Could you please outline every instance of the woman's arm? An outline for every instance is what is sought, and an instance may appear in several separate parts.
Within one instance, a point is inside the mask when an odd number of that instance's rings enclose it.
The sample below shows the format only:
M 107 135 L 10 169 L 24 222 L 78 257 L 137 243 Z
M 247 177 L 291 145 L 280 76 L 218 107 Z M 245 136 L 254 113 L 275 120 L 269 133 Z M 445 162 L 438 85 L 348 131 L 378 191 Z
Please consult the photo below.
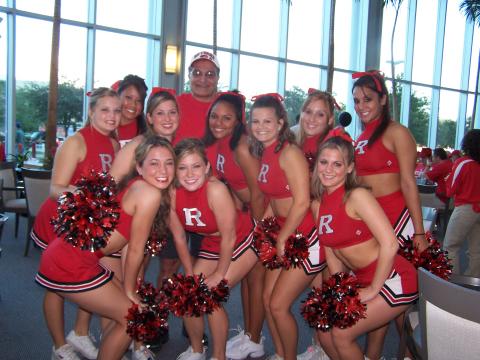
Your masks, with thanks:
M 236 159 L 241 169 L 245 176 L 250 194 L 250 202 L 252 215 L 257 221 L 262 219 L 265 209 L 264 196 L 258 185 L 257 179 L 260 169 L 260 164 L 259 160 L 250 154 L 246 141 L 241 141 L 235 151 Z
M 206 281 L 207 285 L 214 286 L 218 284 L 225 276 L 230 265 L 234 246 L 236 241 L 236 210 L 234 202 L 225 184 L 217 180 L 210 180 L 207 189 L 208 203 L 215 216 L 216 223 L 221 237 L 220 250 L 220 257 L 215 270 L 212 274 L 208 274 Z
M 376 269 L 374 276 L 370 285 L 360 291 L 361 300 L 364 302 L 371 300 L 377 295 L 391 272 L 393 264 L 398 248 L 398 243 L 391 225 L 383 210 L 373 196 L 367 189 L 359 188 L 352 191 L 346 202 L 346 209 L 349 216 L 353 210 L 355 216 L 365 222 L 372 234 L 379 244 L 379 250 Z
M 308 165 L 304 155 L 296 145 L 289 145 L 283 150 L 279 160 L 280 166 L 284 171 L 292 196 L 292 204 L 287 214 L 285 223 L 278 233 L 277 240 L 277 250 L 282 256 L 286 240 L 293 234 L 304 218 L 310 206 L 310 186 Z
M 331 275 L 335 274 L 339 272 L 345 271 L 345 266 L 342 261 L 338 258 L 330 247 L 324 247 L 325 251 L 325 254 L 327 265 L 328 270 Z
M 66 139 L 64 143 L 60 146 L 55 155 L 50 188 L 50 197 L 55 200 L 63 193 L 68 191 L 72 192 L 76 189 L 70 182 L 78 164 L 83 161 L 86 155 L 86 144 L 81 134 L 77 133 Z
M 124 196 L 128 196 L 127 201 L 132 201 L 134 209 L 130 233 L 130 238 L 128 244 L 128 250 L 125 262 L 124 277 L 124 288 L 127 295 L 131 300 L 137 302 L 136 287 L 136 283 L 144 258 L 145 246 L 150 234 L 153 222 L 161 202 L 161 192 L 157 189 L 143 181 L 136 181 Z
M 392 135 L 394 150 L 399 162 L 400 170 L 400 186 L 410 215 L 412 219 L 415 234 L 422 234 L 420 235 L 414 235 L 414 244 L 419 247 L 420 251 L 428 247 L 428 243 L 425 237 L 425 233 L 418 189 L 414 175 L 416 160 L 416 145 L 414 139 L 409 130 L 402 126 L 397 124 L 392 130 Z
M 171 205 L 169 223 L 169 228 L 172 233 L 176 249 L 180 260 L 184 269 L 185 275 L 193 275 L 193 264 L 191 256 L 189 249 L 185 231 L 176 213 L 175 208 L 175 193 L 176 192 L 172 191 L 171 201 Z
M 117 183 L 121 181 L 124 177 L 128 175 L 135 166 L 135 151 L 138 146 L 144 138 L 143 135 L 139 135 L 132 140 L 123 147 L 117 154 L 114 160 L 111 168 L 109 172 L 114 178 Z

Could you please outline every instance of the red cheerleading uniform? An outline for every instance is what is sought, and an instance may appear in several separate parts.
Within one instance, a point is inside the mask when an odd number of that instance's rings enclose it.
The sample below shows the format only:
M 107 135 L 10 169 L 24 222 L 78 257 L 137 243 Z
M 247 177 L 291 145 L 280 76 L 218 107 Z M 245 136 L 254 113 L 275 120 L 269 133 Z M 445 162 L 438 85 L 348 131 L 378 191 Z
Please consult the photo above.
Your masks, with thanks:
M 185 138 L 196 138 L 201 139 L 205 132 L 205 119 L 212 102 L 202 102 L 194 98 L 191 93 L 185 93 L 177 96 L 177 102 L 180 112 L 180 120 L 178 129 L 175 136 L 177 142 Z
M 207 191 L 209 181 L 207 180 L 200 188 L 194 191 L 189 191 L 183 188 L 176 189 L 176 212 L 185 230 L 191 232 L 205 235 L 202 240 L 198 257 L 210 260 L 217 260 L 220 256 L 221 235 L 216 235 L 218 232 L 218 228 L 214 213 L 210 208 L 208 204 Z M 236 240 L 232 256 L 233 261 L 246 251 L 251 248 L 253 237 L 253 232 L 254 224 L 248 212 L 237 211 L 237 217 L 235 222 L 236 228 Z
M 231 150 L 230 145 L 231 136 L 227 136 L 217 142 L 217 155 L 215 164 L 215 168 L 219 178 L 225 180 L 232 189 L 236 191 L 241 190 L 247 188 L 247 182 L 244 174 L 242 170 L 235 160 L 235 154 L 233 150 Z
M 361 220 L 352 218 L 346 213 L 344 200 L 345 190 L 343 185 L 330 194 L 325 192 L 322 196 L 322 200 L 319 209 L 318 220 L 319 218 L 318 231 L 323 245 L 335 249 L 341 249 L 365 242 L 374 237 L 367 225 Z M 395 255 L 394 263 L 390 274 L 380 291 L 380 294 L 391 307 L 413 303 L 418 297 L 417 289 L 418 291 L 416 271 L 413 265 L 399 255 Z M 376 261 L 375 261 L 363 268 L 354 270 L 353 272 L 362 286 L 368 286 L 373 279 L 376 269 Z
M 301 147 L 302 150 L 305 155 L 311 156 L 315 157 L 317 153 L 318 149 L 319 141 L 320 137 L 325 135 L 321 133 L 316 135 L 308 137 L 305 137 L 304 141 Z
M 117 130 L 119 142 L 120 142 L 120 146 L 122 147 L 132 140 L 132 139 L 138 135 L 138 122 L 139 121 L 135 120 L 130 123 L 124 125 L 120 125 Z
M 399 163 L 395 153 L 387 149 L 383 143 L 381 137 L 376 140 L 372 146 L 368 146 L 368 140 L 380 123 L 380 118 L 367 124 L 364 131 L 357 140 L 355 150 L 355 165 L 358 176 L 364 176 L 388 173 L 400 173 Z M 398 241 L 401 246 L 404 246 L 406 241 L 412 241 L 414 230 L 413 222 L 407 209 L 404 197 L 401 191 L 399 191 L 376 198 L 382 208 L 393 226 Z
M 467 156 L 465 156 L 456 160 L 453 165 L 452 171 L 447 180 L 447 196 L 454 197 L 454 203 L 456 207 L 467 204 L 471 204 L 474 211 L 478 213 L 480 210 L 480 164 Z
M 277 199 L 287 198 L 292 196 L 285 174 L 279 163 L 279 157 L 282 149 L 275 153 L 274 151 L 279 141 L 275 141 L 274 143 L 264 149 L 263 155 L 261 159 L 261 165 L 259 174 L 257 180 L 260 189 L 268 198 Z
M 69 292 L 79 292 L 91 290 L 99 287 L 111 280 L 114 274 L 111 270 L 101 265 L 99 260 L 105 255 L 101 249 L 93 252 L 75 247 L 61 238 L 57 236 L 42 254 L 38 272 L 35 277 L 35 281 L 42 286 L 52 291 Z M 132 216 L 126 213 L 121 206 L 120 211 L 119 223 L 116 230 L 128 241 L 130 237 L 130 233 Z M 127 186 L 118 196 L 119 201 L 121 205 L 124 195 L 133 182 L 138 179 L 133 179 Z
M 447 202 L 448 198 L 446 195 L 446 177 L 450 174 L 452 167 L 452 162 L 448 159 L 442 160 L 437 163 L 431 165 L 431 169 L 425 173 L 425 174 L 428 179 L 437 183 L 437 187 L 435 192 L 438 198 L 445 203 Z
M 217 159 L 217 155 L 218 149 L 217 151 L 218 146 L 217 143 L 213 143 L 213 144 L 207 147 L 205 147 L 205 152 L 207 159 L 210 164 L 211 171 L 214 176 L 218 177 L 217 171 L 215 167 L 215 166 Z
M 70 181 L 72 185 L 83 176 L 87 176 L 92 169 L 99 172 L 109 170 L 115 156 L 115 150 L 112 143 L 112 138 L 99 132 L 92 126 L 88 126 L 78 130 L 84 139 L 86 146 L 87 152 L 84 160 L 78 163 Z M 50 223 L 50 219 L 56 214 L 57 208 L 56 200 L 54 200 L 49 197 L 43 203 L 35 219 L 30 235 L 33 240 L 40 248 L 45 249 L 48 245 L 56 236 Z

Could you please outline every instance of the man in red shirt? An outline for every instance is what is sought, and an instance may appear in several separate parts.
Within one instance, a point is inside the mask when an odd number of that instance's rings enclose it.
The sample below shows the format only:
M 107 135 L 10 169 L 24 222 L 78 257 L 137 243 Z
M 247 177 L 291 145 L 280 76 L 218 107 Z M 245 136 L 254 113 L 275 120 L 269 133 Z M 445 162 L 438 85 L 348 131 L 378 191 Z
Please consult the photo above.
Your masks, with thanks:
M 220 71 L 220 67 L 217 56 L 207 51 L 201 51 L 193 56 L 190 62 L 189 69 L 189 77 L 191 89 L 191 93 L 184 93 L 177 97 L 180 114 L 180 124 L 175 136 L 175 143 L 187 137 L 202 138 L 205 133 L 206 115 L 210 106 L 217 94 L 217 89 Z
M 437 148 L 433 151 L 432 164 L 430 169 L 425 172 L 426 178 L 437 183 L 436 194 L 439 199 L 443 202 L 446 203 L 448 199 L 446 195 L 446 177 L 450 174 L 452 167 L 452 162 L 448 158 L 446 151 L 442 148 Z

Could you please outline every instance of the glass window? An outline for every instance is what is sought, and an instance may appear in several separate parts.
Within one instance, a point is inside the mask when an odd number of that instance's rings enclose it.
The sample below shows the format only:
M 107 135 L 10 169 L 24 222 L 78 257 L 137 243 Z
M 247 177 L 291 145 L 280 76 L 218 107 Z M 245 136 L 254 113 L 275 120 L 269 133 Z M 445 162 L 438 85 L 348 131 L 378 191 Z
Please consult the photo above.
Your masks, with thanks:
M 137 0 L 133 2 L 130 0 L 103 0 L 97 2 L 97 24 L 117 28 L 146 33 L 148 32 L 149 0 Z M 122 48 L 131 50 L 123 45 Z
M 464 41 L 465 25 L 465 17 L 459 10 L 458 1 L 449 1 L 447 7 L 444 47 L 441 84 L 445 87 L 456 88 L 460 88 L 460 83 L 462 67 Z
M 467 102 L 466 117 L 465 128 L 465 132 L 469 130 L 471 127 L 472 118 L 473 114 L 474 96 L 473 94 L 469 95 L 468 94 Z M 480 104 L 479 100 L 477 98 L 476 111 L 478 111 Z M 480 122 L 480 118 L 479 120 L 477 116 L 475 120 L 478 125 Z
M 220 73 L 220 77 L 218 83 L 218 90 L 223 91 L 230 90 L 231 57 L 230 53 L 220 51 L 217 54 L 221 69 Z M 207 51 L 211 52 L 213 50 L 191 46 L 187 46 L 185 56 L 185 63 L 184 74 L 185 84 L 184 91 L 190 91 L 189 81 L 188 74 L 188 68 L 191 60 L 193 56 L 197 53 L 201 51 Z
M 61 17 L 65 19 L 69 19 L 83 22 L 87 22 L 88 18 L 88 0 L 62 0 L 61 5 Z
M 15 4 L 17 9 L 49 16 L 53 16 L 54 10 L 54 0 L 44 0 L 40 1 L 24 0 L 16 0 Z
M 289 6 L 289 19 L 288 46 L 287 58 L 315 64 L 320 64 L 322 45 L 322 39 L 323 17 L 318 15 L 323 14 L 323 0 L 314 2 L 307 0 L 296 0 Z M 307 41 L 308 46 L 304 46 Z
M 319 88 L 320 78 L 320 69 L 315 67 L 305 66 L 294 64 L 287 64 L 286 79 L 286 89 L 291 90 L 295 87 L 302 89 L 305 92 L 307 92 L 309 88 Z
M 278 62 L 244 55 L 240 57 L 239 76 L 239 89 L 246 96 L 247 102 L 253 96 L 258 94 L 276 92 L 277 86 Z
M 242 25 L 241 49 L 245 51 L 274 56 L 279 56 L 280 13 L 281 1 L 277 0 L 243 0 Z
M 186 38 L 188 41 L 213 45 L 213 0 L 188 0 L 187 27 L 187 33 Z M 233 35 L 232 36 L 233 8 L 233 0 L 217 1 L 217 46 L 231 48 Z
M 391 63 L 391 39 L 396 12 L 393 5 L 388 4 L 384 6 L 383 17 L 383 22 L 381 42 L 381 52 L 380 69 L 384 72 L 386 77 L 392 78 Z M 395 73 L 396 77 L 404 73 L 405 54 L 407 29 L 408 7 L 406 4 L 402 4 L 399 9 L 394 39 L 394 59 Z
M 350 56 L 351 22 L 350 20 L 352 16 L 352 1 L 337 1 L 335 11 L 335 24 L 336 24 L 334 33 L 335 39 L 335 48 L 334 53 L 335 63 L 335 67 L 339 68 L 350 69 Z M 327 13 L 325 16 L 329 16 Z
M 426 146 L 428 141 L 428 130 L 431 108 L 431 89 L 426 87 L 412 86 L 412 90 L 410 98 L 410 105 L 409 122 L 408 127 L 412 133 L 418 146 Z
M 437 136 L 437 142 L 436 146 L 453 148 L 455 146 L 455 142 L 459 102 L 459 93 L 454 91 L 440 90 L 439 114 L 439 118 Z
M 97 31 L 95 57 L 94 81 L 95 87 L 104 86 L 109 86 L 118 80 L 123 78 L 126 74 L 134 74 L 146 79 L 147 39 L 143 38 L 102 31 Z
M 412 81 L 427 84 L 431 84 L 433 80 L 433 67 L 435 50 L 436 32 L 436 21 L 432 21 L 437 18 L 438 4 L 438 0 L 423 0 L 421 1 L 417 1 L 416 26 L 415 30 L 414 53 L 413 62 Z M 431 21 L 424 21 L 425 18 L 433 19 Z
M 475 26 L 472 48 L 471 62 L 470 66 L 469 91 L 475 91 L 477 73 L 480 71 L 478 64 L 479 60 L 480 48 L 480 28 L 477 26 Z
M 86 56 L 86 47 L 87 31 L 86 29 L 62 24 L 61 29 L 59 59 L 59 82 L 68 81 L 72 81 L 78 83 L 82 88 L 85 80 Z
M 6 32 L 6 13 L 0 13 L 0 21 L 0 144 L 4 144 L 5 136 L 5 118 L 6 114 L 5 109 L 5 88 L 7 69 L 7 55 Z

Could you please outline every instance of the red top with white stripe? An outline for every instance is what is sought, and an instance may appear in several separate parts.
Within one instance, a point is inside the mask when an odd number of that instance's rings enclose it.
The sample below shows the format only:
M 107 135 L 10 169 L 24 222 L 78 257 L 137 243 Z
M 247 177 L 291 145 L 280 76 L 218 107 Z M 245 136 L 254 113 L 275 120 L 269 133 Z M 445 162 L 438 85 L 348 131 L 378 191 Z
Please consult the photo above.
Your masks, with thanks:
M 456 160 L 453 166 L 452 171 L 447 180 L 447 196 L 454 197 L 454 202 L 455 206 L 467 204 L 472 204 L 475 211 L 480 213 L 480 164 L 467 156 L 465 156 Z

